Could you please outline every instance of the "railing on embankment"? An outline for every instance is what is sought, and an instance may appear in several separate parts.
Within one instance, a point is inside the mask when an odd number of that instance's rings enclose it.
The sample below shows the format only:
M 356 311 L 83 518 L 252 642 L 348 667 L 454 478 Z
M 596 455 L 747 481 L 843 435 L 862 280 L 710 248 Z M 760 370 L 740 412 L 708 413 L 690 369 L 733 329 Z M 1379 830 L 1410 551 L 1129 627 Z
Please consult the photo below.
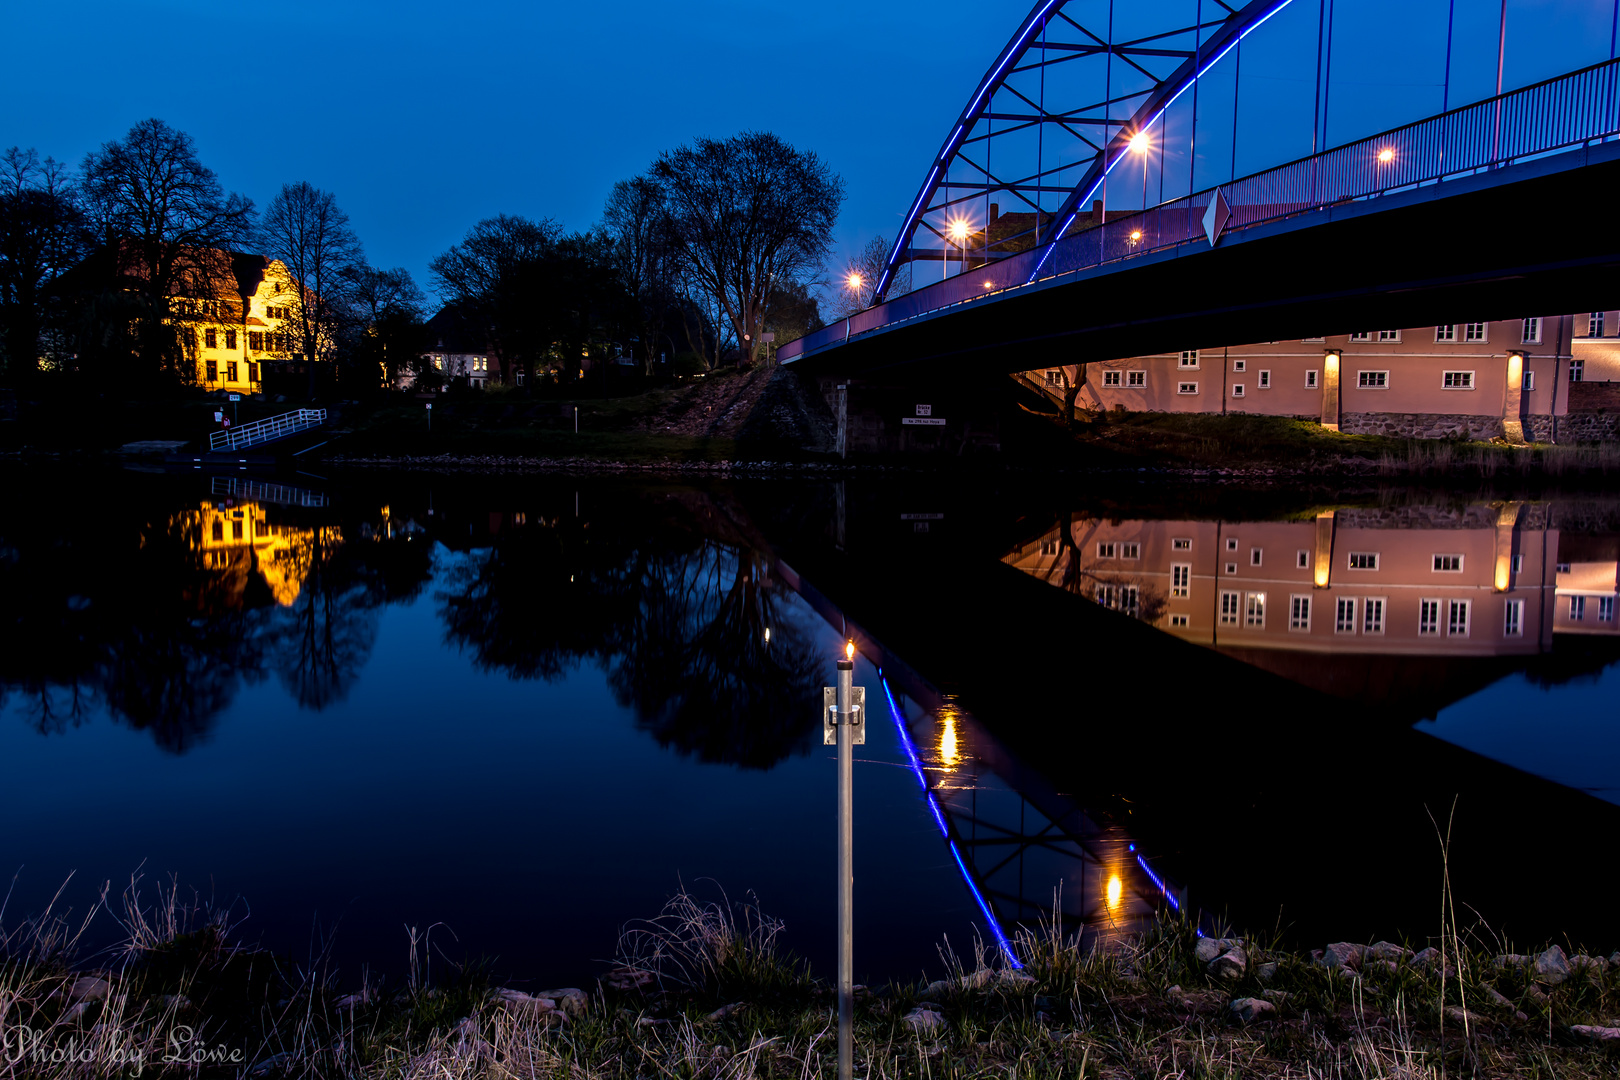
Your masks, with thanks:
M 1147 210 L 1134 212 L 919 289 L 856 314 L 780 347 L 778 361 L 790 361 L 841 345 L 854 338 L 959 304 L 992 300 L 1037 282 L 1188 243 L 1208 243 L 1202 218 L 1218 192 L 1230 211 L 1223 234 L 1325 209 L 1340 204 L 1471 175 L 1620 135 L 1620 58 L 1585 68 L 1230 182 Z
M 299 409 L 241 426 L 212 433 L 210 437 L 210 450 L 215 452 L 239 450 L 281 439 L 318 426 L 326 421 L 325 409 Z

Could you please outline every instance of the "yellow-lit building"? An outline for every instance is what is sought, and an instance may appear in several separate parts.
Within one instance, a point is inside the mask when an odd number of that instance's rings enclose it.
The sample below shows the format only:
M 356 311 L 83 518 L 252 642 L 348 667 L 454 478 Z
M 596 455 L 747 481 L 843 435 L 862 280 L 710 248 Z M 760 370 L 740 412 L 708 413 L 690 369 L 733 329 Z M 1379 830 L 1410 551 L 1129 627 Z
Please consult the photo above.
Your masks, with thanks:
M 206 277 L 212 284 L 206 289 L 192 288 L 194 292 L 212 291 L 212 296 L 175 296 L 169 302 L 196 359 L 196 383 L 206 389 L 250 393 L 261 391 L 267 366 L 288 363 L 300 348 L 295 330 L 301 291 L 282 261 L 255 254 L 215 252 Z

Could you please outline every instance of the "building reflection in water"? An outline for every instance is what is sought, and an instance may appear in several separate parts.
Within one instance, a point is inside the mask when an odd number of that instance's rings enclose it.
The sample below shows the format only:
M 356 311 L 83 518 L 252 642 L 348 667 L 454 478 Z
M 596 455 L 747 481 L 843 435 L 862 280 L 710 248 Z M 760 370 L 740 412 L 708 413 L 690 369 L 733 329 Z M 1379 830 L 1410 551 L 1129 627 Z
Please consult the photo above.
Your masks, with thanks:
M 1582 509 L 1544 503 L 1510 501 L 1468 505 L 1326 509 L 1309 518 L 1281 521 L 1135 520 L 1076 514 L 1007 554 L 1006 561 L 1037 578 L 1183 638 L 1341 697 L 1371 702 L 1400 702 L 1424 716 L 1513 670 L 1512 660 L 1550 652 L 1555 633 L 1616 635 L 1617 541 L 1613 535 L 1569 534 L 1559 524 Z
M 889 717 L 948 849 L 996 944 L 1015 963 L 1008 939 L 1020 929 L 1053 928 L 1102 946 L 1142 929 L 1163 911 L 1179 911 L 1183 895 L 1160 875 L 1119 825 L 1103 822 L 1054 789 L 1046 779 L 1005 750 L 972 716 L 919 681 L 896 674 L 904 691 L 879 672 Z

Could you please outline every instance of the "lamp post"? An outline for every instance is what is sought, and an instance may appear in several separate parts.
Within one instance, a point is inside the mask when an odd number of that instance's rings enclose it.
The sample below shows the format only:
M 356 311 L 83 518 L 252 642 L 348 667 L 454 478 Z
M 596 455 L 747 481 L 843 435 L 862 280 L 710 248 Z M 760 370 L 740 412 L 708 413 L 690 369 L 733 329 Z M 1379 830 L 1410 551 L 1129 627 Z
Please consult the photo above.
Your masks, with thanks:
M 970 231 L 967 222 L 960 218 L 953 218 L 949 225 L 948 232 L 949 239 L 957 243 L 959 250 L 959 274 L 965 271 L 965 248 L 963 244 Z M 948 272 L 948 247 L 946 267 Z
M 837 870 L 838 954 L 837 994 L 838 1022 L 838 1080 L 851 1080 L 853 1061 L 853 858 L 852 746 L 865 743 L 864 712 L 864 687 L 852 687 L 854 643 L 849 641 L 837 666 L 837 686 L 824 688 L 823 712 L 824 726 L 824 745 L 837 745 L 837 824 L 838 846 Z

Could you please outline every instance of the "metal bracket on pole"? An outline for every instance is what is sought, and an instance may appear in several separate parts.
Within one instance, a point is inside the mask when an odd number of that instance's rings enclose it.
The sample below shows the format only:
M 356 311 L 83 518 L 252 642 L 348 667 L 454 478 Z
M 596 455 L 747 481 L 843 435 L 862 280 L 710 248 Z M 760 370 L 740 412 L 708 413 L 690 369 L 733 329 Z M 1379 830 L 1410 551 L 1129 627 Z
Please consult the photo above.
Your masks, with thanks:
M 852 745 L 865 745 L 864 707 L 865 687 L 856 686 L 851 688 L 852 704 L 851 717 L 846 721 L 840 716 L 836 703 L 837 687 L 824 687 L 823 729 L 824 745 L 833 746 L 837 745 L 837 727 L 845 721 L 851 726 Z

